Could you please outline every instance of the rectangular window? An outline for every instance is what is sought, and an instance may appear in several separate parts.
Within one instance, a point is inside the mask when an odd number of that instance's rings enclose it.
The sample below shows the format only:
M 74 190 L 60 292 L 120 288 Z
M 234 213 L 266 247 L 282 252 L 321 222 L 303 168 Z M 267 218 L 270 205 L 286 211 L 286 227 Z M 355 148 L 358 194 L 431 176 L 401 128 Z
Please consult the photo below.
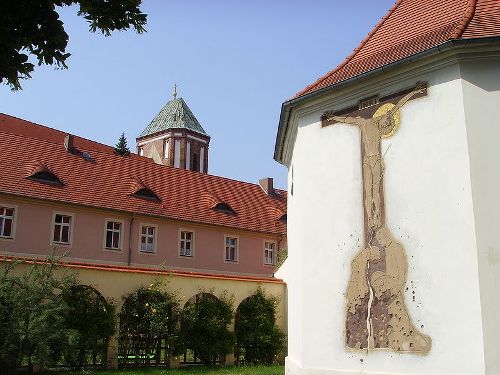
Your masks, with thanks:
M 15 209 L 11 207 L 0 207 L 0 238 L 13 238 L 14 215 Z
M 273 242 L 265 242 L 264 249 L 264 263 L 268 265 L 274 265 L 275 263 L 275 243 Z
M 56 214 L 54 217 L 54 223 L 53 242 L 61 244 L 69 244 L 71 239 L 71 226 L 72 216 L 60 214 Z
M 238 239 L 233 237 L 226 237 L 225 240 L 225 260 L 228 261 L 236 262 L 238 259 Z
M 170 150 L 170 144 L 168 139 L 167 138 L 164 142 L 164 158 L 167 159 L 169 158 Z
M 155 232 L 156 228 L 153 226 L 149 226 L 143 225 L 141 228 L 141 239 L 140 250 L 143 252 L 153 253 L 155 251 L 154 247 L 155 239 Z
M 119 250 L 121 249 L 121 237 L 122 223 L 118 222 L 110 221 L 106 221 L 105 245 L 106 249 Z
M 180 246 L 179 255 L 181 256 L 188 257 L 192 257 L 193 255 L 193 251 L 194 233 L 189 231 L 181 231 L 180 234 Z

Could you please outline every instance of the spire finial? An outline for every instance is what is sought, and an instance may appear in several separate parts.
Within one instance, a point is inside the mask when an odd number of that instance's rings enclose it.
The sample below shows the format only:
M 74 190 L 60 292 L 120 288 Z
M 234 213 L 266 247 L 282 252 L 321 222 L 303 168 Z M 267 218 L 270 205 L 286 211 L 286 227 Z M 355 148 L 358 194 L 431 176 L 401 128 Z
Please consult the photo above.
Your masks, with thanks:
M 177 95 L 177 85 L 175 82 L 173 92 L 172 94 L 174 99 L 176 99 Z

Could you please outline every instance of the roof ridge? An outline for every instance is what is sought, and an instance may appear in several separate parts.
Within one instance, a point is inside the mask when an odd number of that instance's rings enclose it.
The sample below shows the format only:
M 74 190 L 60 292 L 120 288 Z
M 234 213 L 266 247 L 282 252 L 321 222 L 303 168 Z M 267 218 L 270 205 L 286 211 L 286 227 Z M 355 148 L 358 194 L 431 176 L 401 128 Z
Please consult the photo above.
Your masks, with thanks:
M 461 37 L 468 25 L 474 17 L 477 3 L 477 0 L 467 0 L 467 6 L 465 12 L 461 21 L 457 26 L 449 38 L 456 39 L 462 38 Z
M 319 79 L 314 82 L 299 92 L 294 96 L 295 98 L 300 96 L 314 86 L 325 80 L 330 77 L 331 74 L 340 69 L 350 62 L 354 57 L 368 41 L 383 24 L 392 14 L 395 10 L 404 0 L 397 0 L 396 2 L 389 10 L 365 37 L 353 51 L 350 55 L 346 57 L 343 61 L 332 70 L 327 73 Z
M 113 150 L 113 146 L 108 145 L 104 143 L 98 142 L 73 133 L 64 131 L 41 124 L 28 120 L 15 116 L 1 112 L 0 111 L 0 115 L 6 116 L 15 119 L 22 121 L 27 122 L 35 126 L 41 127 L 61 134 L 69 134 L 86 141 L 102 146 L 109 148 L 111 150 Z M 54 144 L 58 144 L 58 142 L 51 141 L 47 139 L 29 135 L 19 134 L 15 135 L 20 135 L 27 138 L 39 140 L 48 142 Z M 0 132 L 8 134 L 14 134 L 9 132 L 3 131 L 0 127 Z M 96 151 L 103 152 L 103 151 L 85 148 L 82 148 L 91 151 Z

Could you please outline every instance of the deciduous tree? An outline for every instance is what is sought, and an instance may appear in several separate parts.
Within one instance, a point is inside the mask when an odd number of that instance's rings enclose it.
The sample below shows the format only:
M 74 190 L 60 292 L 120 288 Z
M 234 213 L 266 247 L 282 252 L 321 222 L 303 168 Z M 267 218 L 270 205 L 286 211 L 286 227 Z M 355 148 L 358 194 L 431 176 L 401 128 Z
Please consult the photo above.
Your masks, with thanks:
M 78 15 L 84 18 L 89 24 L 89 28 L 91 32 L 99 31 L 106 36 L 110 35 L 112 31 L 132 28 L 138 33 L 142 33 L 148 17 L 139 9 L 142 0 L 3 0 L 0 3 L 0 81 L 4 82 L 14 90 L 21 89 L 20 79 L 30 78 L 35 66 L 33 59 L 28 59 L 31 54 L 39 65 L 45 64 L 61 68 L 67 68 L 66 61 L 70 55 L 66 50 L 69 38 L 59 17 L 58 11 L 61 7 L 75 4 L 79 6 Z

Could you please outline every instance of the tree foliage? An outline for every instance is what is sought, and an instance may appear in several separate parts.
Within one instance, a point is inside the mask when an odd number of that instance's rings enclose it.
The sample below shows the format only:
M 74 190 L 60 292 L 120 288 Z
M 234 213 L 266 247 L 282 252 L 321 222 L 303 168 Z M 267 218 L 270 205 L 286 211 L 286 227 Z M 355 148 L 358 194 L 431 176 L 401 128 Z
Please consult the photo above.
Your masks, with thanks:
M 61 353 L 56 349 L 63 346 L 69 341 L 70 331 L 65 325 L 65 317 L 66 305 L 60 294 L 75 285 L 75 276 L 62 270 L 57 277 L 56 272 L 58 268 L 58 258 L 50 257 L 46 260 L 40 260 L 33 262 L 23 274 L 15 274 L 13 271 L 17 263 L 5 266 L 0 278 L 0 367 L 3 371 L 26 362 L 32 370 L 34 363 L 41 366 L 57 361 Z
M 261 364 L 270 364 L 276 361 L 278 353 L 284 348 L 285 334 L 275 325 L 276 321 L 277 300 L 266 296 L 260 287 L 254 295 L 247 298 L 240 304 L 236 313 L 235 324 L 236 348 L 237 359 L 242 358 L 246 363 Z
M 116 327 L 116 320 L 115 315 L 116 309 L 113 301 L 107 300 L 98 292 L 93 287 L 82 285 L 76 285 L 64 291 L 62 296 L 66 306 L 64 323 L 66 328 L 72 330 L 71 344 L 61 348 L 61 352 L 64 354 L 65 362 L 73 366 L 83 366 L 89 363 L 95 364 L 99 361 L 105 364 L 106 360 L 107 345 L 111 336 L 115 333 Z
M 114 152 L 118 155 L 124 156 L 128 156 L 130 153 L 130 151 L 128 147 L 124 132 L 123 131 L 115 147 L 114 148 Z
M 231 299 L 225 293 L 218 298 L 211 294 L 202 292 L 197 295 L 194 300 L 187 303 L 183 310 L 181 320 L 181 334 L 182 340 L 186 348 L 192 349 L 197 357 L 206 365 L 214 365 L 220 357 L 221 358 L 233 350 L 234 340 L 234 334 L 227 329 L 233 318 L 233 304 Z
M 180 348 L 179 339 L 179 302 L 175 295 L 164 290 L 160 283 L 155 283 L 146 288 L 141 287 L 136 291 L 124 297 L 124 304 L 119 314 L 120 324 L 119 339 L 122 352 L 131 353 L 135 355 L 140 353 L 133 353 L 138 346 L 137 341 L 141 339 L 143 343 L 155 343 L 162 339 L 167 349 L 167 354 L 171 356 L 179 353 Z M 154 354 L 157 345 L 153 344 L 150 349 L 146 348 L 146 353 L 139 354 Z
M 58 8 L 75 4 L 79 5 L 78 15 L 84 18 L 89 24 L 89 28 L 92 33 L 98 31 L 109 37 L 112 31 L 133 28 L 138 33 L 142 33 L 148 17 L 139 9 L 141 0 L 9 0 L 2 0 L 0 7 L 0 81 L 5 82 L 14 90 L 21 89 L 20 79 L 30 78 L 34 68 L 33 61 L 29 61 L 29 55 L 35 57 L 39 65 L 45 64 L 67 69 L 66 61 L 70 55 L 66 50 L 69 38 L 64 28 L 63 22 L 59 19 Z

